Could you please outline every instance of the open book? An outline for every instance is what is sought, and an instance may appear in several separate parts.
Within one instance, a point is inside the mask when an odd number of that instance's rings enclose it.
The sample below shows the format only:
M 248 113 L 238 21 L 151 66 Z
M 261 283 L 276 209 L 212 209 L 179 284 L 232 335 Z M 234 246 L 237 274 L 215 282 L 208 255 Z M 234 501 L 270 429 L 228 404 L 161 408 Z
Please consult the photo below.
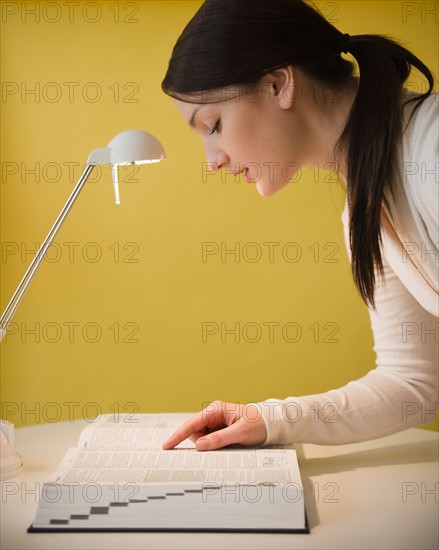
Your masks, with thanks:
M 27 532 L 105 531 L 222 531 L 308 533 L 302 485 L 295 450 L 281 445 L 255 447 L 235 445 L 212 451 L 198 451 L 189 439 L 170 450 L 162 450 L 161 444 L 193 414 L 179 413 L 175 414 L 151 414 L 105 415 L 82 430 L 77 447 L 70 448 L 56 469 L 43 485 L 36 517 Z

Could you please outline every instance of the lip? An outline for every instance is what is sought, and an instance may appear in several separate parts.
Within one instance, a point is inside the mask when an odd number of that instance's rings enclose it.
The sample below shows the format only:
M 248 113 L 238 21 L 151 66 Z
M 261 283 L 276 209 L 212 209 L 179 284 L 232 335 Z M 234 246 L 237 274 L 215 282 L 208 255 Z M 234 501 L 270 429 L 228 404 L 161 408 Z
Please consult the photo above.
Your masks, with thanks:
M 250 178 L 248 176 L 248 168 L 246 168 L 243 172 L 243 179 L 248 183 L 254 183 L 254 181 Z
M 248 177 L 248 168 L 243 169 L 245 170 L 239 171 L 240 172 L 229 171 L 231 175 L 236 176 L 242 175 L 244 180 L 248 183 L 254 183 L 254 181 Z

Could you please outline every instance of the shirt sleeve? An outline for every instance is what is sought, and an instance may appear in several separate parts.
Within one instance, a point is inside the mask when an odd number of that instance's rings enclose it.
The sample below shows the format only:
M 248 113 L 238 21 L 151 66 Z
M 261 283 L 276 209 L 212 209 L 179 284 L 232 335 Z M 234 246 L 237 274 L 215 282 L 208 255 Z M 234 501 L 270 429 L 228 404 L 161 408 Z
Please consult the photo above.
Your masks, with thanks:
M 384 261 L 384 280 L 377 280 L 375 292 L 376 310 L 370 309 L 370 317 L 374 340 L 374 350 L 376 354 L 376 367 L 358 380 L 352 381 L 342 387 L 323 393 L 298 397 L 288 397 L 282 400 L 271 398 L 257 404 L 260 408 L 267 430 L 266 444 L 283 444 L 295 442 L 322 444 L 346 444 L 385 436 L 435 419 L 435 411 L 438 404 L 438 339 L 439 327 L 438 318 L 425 310 L 409 292 L 388 264 Z

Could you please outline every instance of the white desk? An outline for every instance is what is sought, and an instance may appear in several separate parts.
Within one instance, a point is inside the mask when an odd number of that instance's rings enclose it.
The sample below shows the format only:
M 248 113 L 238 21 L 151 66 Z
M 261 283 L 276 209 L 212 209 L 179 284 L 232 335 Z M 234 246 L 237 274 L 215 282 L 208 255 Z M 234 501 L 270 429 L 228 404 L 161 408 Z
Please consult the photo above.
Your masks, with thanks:
M 4 550 L 37 548 L 44 549 L 207 549 L 317 549 L 437 549 L 439 545 L 438 515 L 439 511 L 439 434 L 417 429 L 412 429 L 384 438 L 368 442 L 339 446 L 296 445 L 305 489 L 306 507 L 311 530 L 310 535 L 208 533 L 39 533 L 29 534 L 25 531 L 34 519 L 39 491 L 42 482 L 62 458 L 68 447 L 75 446 L 81 429 L 86 425 L 85 420 L 20 428 L 16 430 L 16 445 L 25 462 L 25 468 L 20 477 L 2 483 L 0 548 Z M 14 489 L 18 490 L 15 495 L 8 494 Z

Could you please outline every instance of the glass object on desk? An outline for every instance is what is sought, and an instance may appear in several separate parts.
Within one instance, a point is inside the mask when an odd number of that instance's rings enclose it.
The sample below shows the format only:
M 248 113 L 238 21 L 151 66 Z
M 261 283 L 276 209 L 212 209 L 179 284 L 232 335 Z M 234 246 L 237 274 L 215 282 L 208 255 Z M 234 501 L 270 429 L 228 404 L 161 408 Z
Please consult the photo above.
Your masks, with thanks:
M 15 477 L 19 475 L 23 469 L 23 462 L 21 457 L 15 450 L 15 442 L 14 425 L 7 421 L 0 420 L 0 458 L 1 462 L 0 473 L 0 481 L 4 481 Z

